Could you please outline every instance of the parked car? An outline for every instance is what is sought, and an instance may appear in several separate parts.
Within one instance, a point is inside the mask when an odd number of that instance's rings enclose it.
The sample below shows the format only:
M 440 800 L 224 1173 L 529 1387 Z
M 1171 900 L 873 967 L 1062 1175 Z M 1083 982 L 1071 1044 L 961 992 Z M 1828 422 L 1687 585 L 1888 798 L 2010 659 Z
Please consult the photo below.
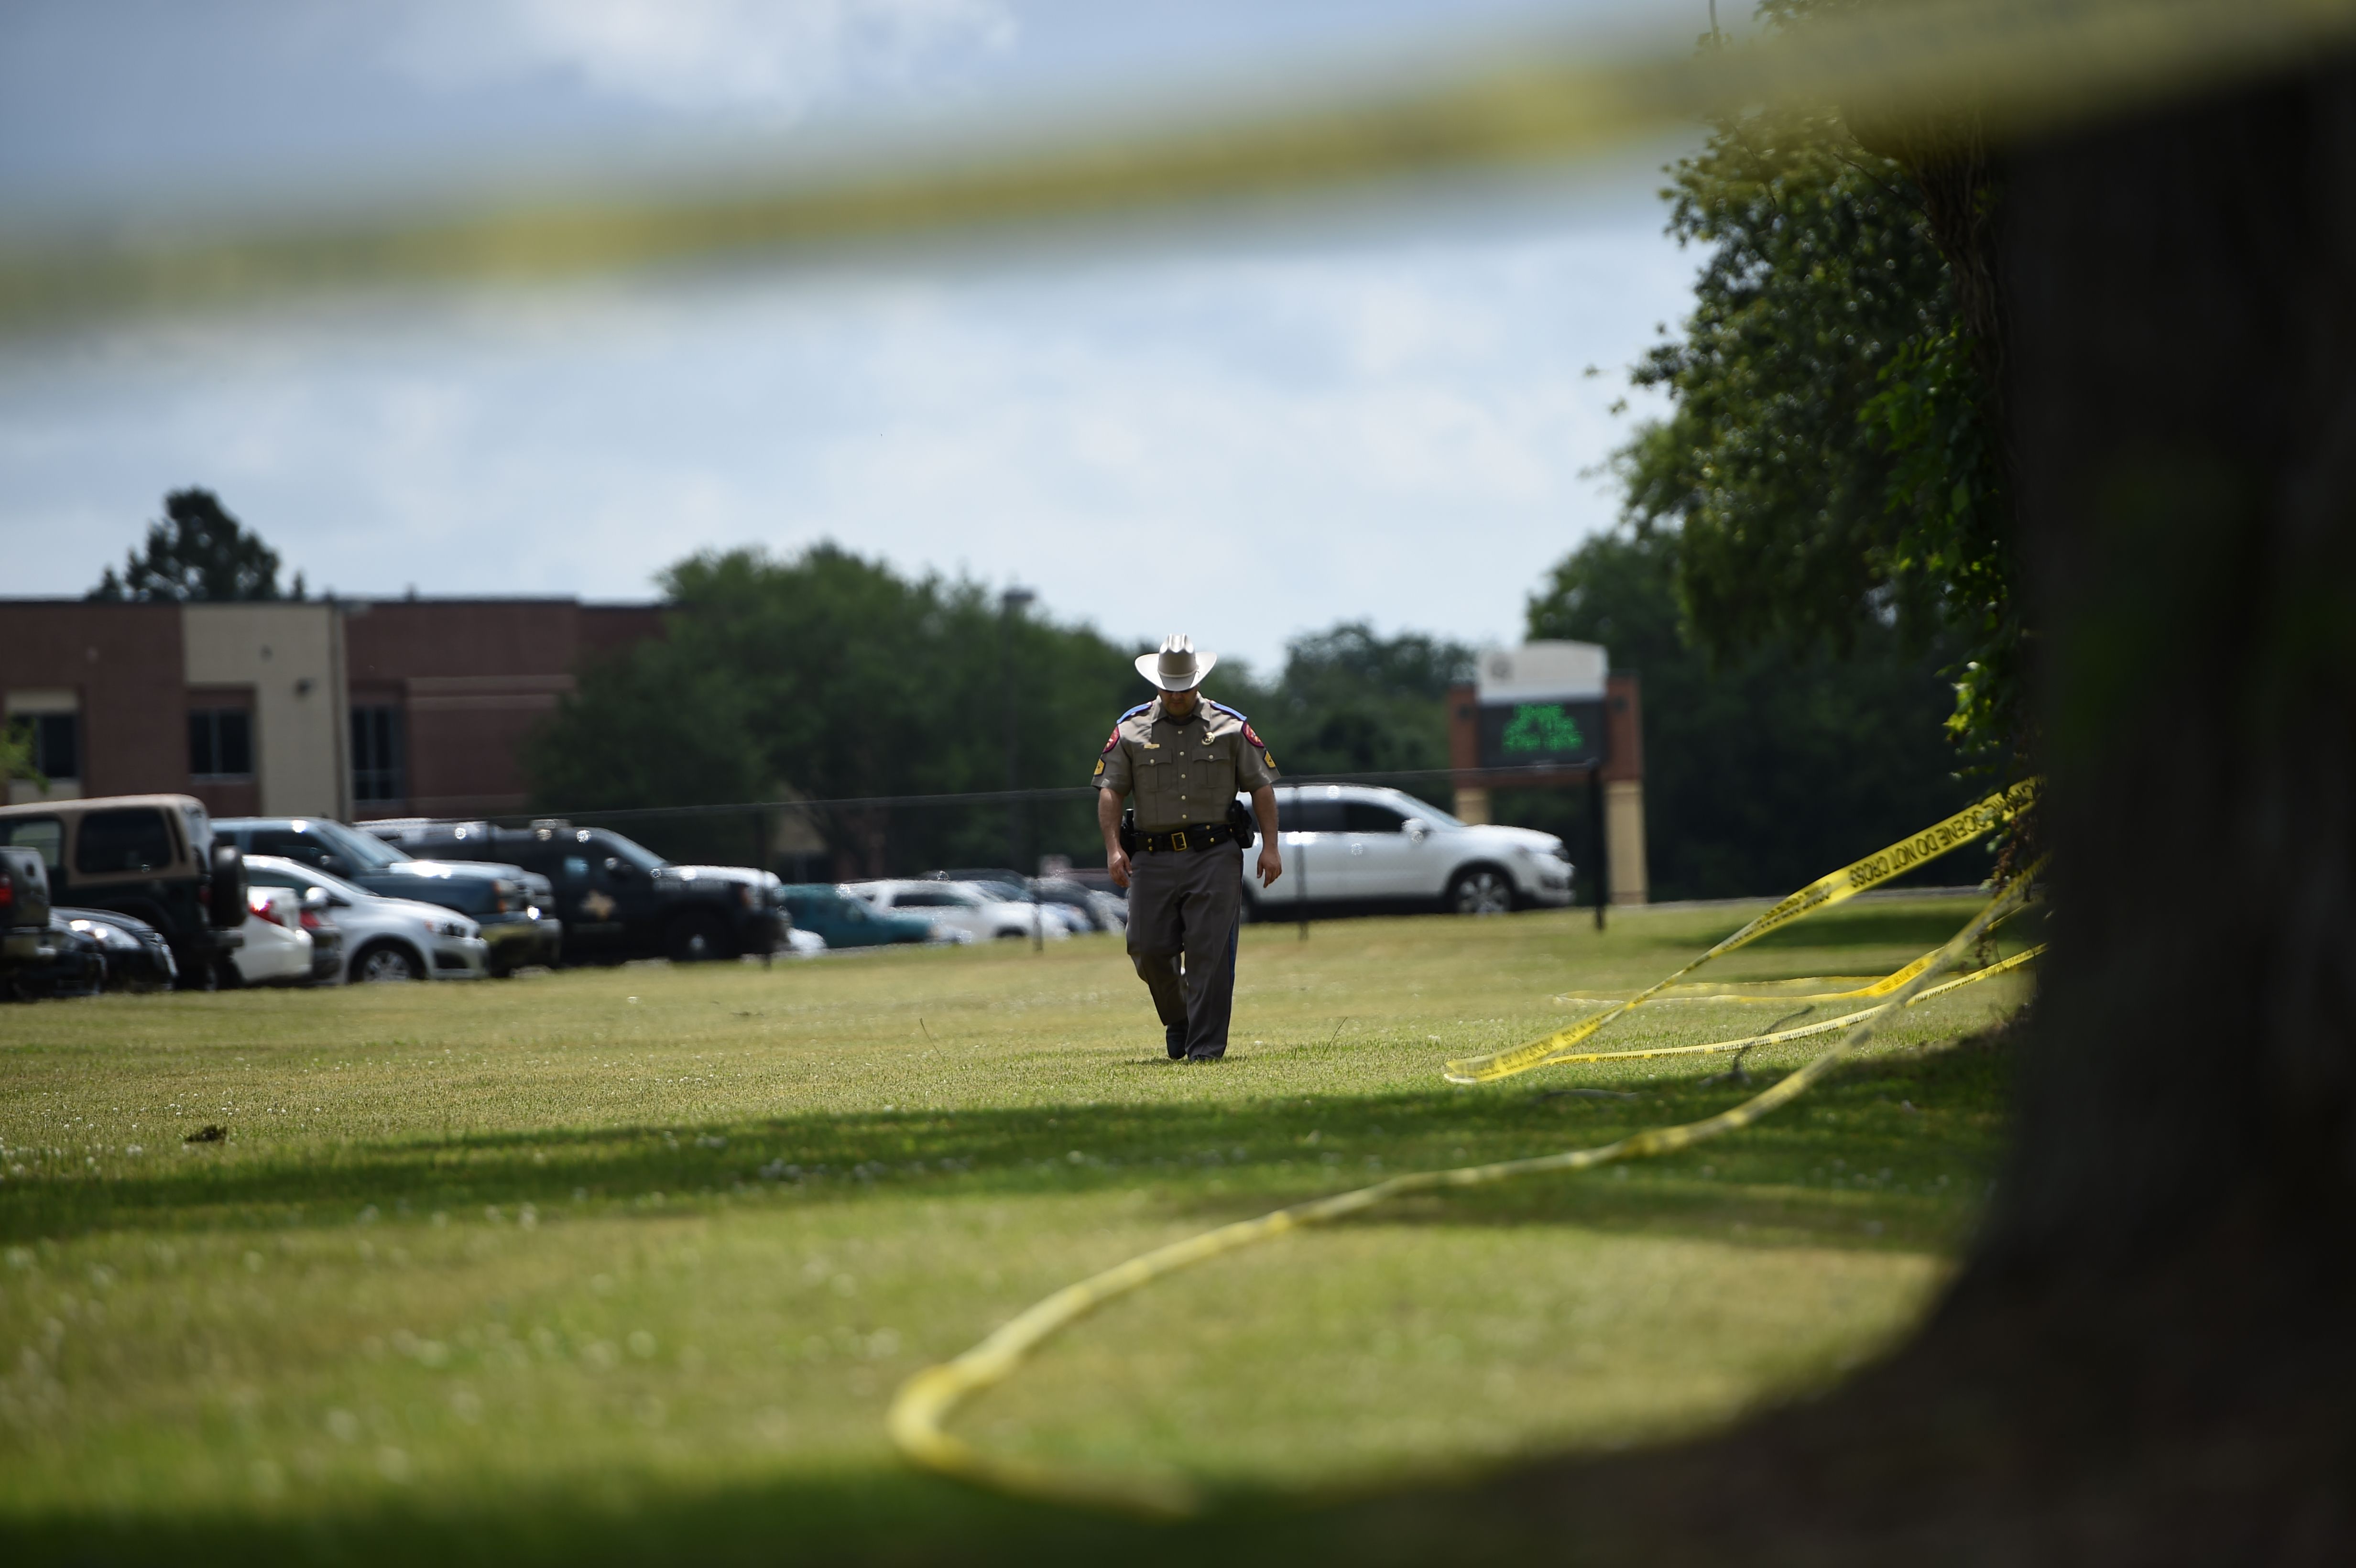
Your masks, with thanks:
M 1043 939 L 1064 940 L 1071 934 L 1062 921 L 1045 915 L 1041 905 L 1008 898 L 988 884 L 941 880 L 886 880 L 843 884 L 846 890 L 879 911 L 916 914 L 970 933 L 974 939 L 1032 939 L 1035 933 Z
M 1571 901 L 1574 870 L 1563 841 L 1552 835 L 1524 828 L 1467 825 L 1446 812 L 1395 789 L 1358 785 L 1311 784 L 1277 787 L 1280 839 L 1285 864 L 1285 879 L 1267 891 L 1258 886 L 1251 855 L 1244 857 L 1245 904 L 1249 918 L 1281 920 L 1312 906 L 1446 910 L 1467 914 L 1503 913 L 1517 908 L 1568 905 Z
M 300 897 L 287 890 L 255 886 L 249 892 L 247 919 L 243 925 L 244 944 L 233 960 L 241 985 L 293 985 L 308 983 L 312 978 L 314 943 L 310 933 L 304 929 L 299 919 Z
M 246 891 L 241 853 L 234 843 L 219 837 L 202 803 L 186 795 L 151 795 L 40 802 L 0 807 L 0 844 L 36 851 L 41 859 L 51 902 L 126 913 L 153 926 L 171 947 L 180 986 L 206 987 L 236 976 L 231 959 L 241 944 Z
M 781 890 L 784 907 L 791 913 L 797 932 L 809 931 L 822 938 L 829 948 L 851 948 L 940 940 L 972 941 L 971 933 L 916 913 L 902 914 L 876 909 L 838 886 L 825 883 L 787 884 Z
M 298 891 L 298 918 L 302 925 L 313 937 L 312 983 L 336 985 L 343 981 L 346 957 L 343 933 L 336 921 L 326 895 L 315 890 Z
M 1079 887 L 1088 895 L 1092 907 L 1101 918 L 1111 923 L 1107 929 L 1126 930 L 1129 912 L 1126 891 L 1113 886 L 1108 869 L 1101 865 L 1071 867 L 1058 873 L 1054 880 L 1069 882 Z
M 406 848 L 446 861 L 487 860 L 512 862 L 550 880 L 565 925 L 565 961 L 613 963 L 664 955 L 680 962 L 782 951 L 792 920 L 780 898 L 783 883 L 775 874 L 748 868 L 674 864 L 619 833 L 550 819 L 518 829 L 487 824 L 400 820 L 369 824 L 369 830 Z
M 54 911 L 72 931 L 95 942 L 106 961 L 104 987 L 110 990 L 145 992 L 172 988 L 177 978 L 177 961 L 161 933 L 146 923 L 113 911 L 67 908 Z
M 247 860 L 248 875 L 257 888 L 288 891 L 309 904 L 315 899 L 341 935 L 341 976 L 354 982 L 478 978 L 490 973 L 490 949 L 478 923 L 440 905 L 378 895 L 353 882 L 288 858 L 255 855 Z
M 0 846 L 0 995 L 13 994 L 17 973 L 45 965 L 51 956 L 49 931 L 50 904 L 45 867 L 38 852 L 30 848 Z
M 923 880 L 960 881 L 982 885 L 1001 898 L 1015 901 L 1040 904 L 1048 919 L 1061 923 L 1070 934 L 1084 934 L 1098 928 L 1084 897 L 1076 901 L 1066 896 L 1049 896 L 1040 891 L 1040 880 L 1029 878 L 1011 869 L 987 868 L 941 870 L 927 873 Z
M 1125 931 L 1127 921 L 1127 905 L 1123 900 L 1095 891 L 1072 879 L 1042 877 L 1031 880 L 1030 891 L 1041 901 L 1071 912 L 1075 918 L 1087 923 L 1084 929 L 1103 932 Z
M 10 970 L 5 977 L 5 993 L 10 999 L 29 1000 L 95 996 L 104 988 L 108 969 L 104 948 L 98 935 L 75 929 L 66 912 L 53 908 L 49 912 L 37 958 Z
M 223 818 L 215 829 L 232 837 L 248 856 L 273 855 L 318 869 L 380 896 L 434 904 L 466 916 L 478 926 L 490 952 L 490 974 L 501 978 L 528 965 L 558 963 L 565 933 L 545 884 L 518 865 L 483 862 L 487 857 L 465 855 L 438 859 L 412 858 L 389 845 L 383 837 L 330 819 L 313 817 Z

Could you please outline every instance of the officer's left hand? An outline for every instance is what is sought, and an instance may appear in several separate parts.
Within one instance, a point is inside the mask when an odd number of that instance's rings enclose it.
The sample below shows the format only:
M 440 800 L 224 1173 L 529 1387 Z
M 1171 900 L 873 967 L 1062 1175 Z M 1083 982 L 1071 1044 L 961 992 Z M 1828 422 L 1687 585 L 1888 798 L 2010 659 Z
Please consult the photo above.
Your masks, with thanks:
M 1281 876 L 1281 860 L 1278 847 L 1272 838 L 1263 839 L 1258 858 L 1258 872 L 1264 888 L 1272 884 Z

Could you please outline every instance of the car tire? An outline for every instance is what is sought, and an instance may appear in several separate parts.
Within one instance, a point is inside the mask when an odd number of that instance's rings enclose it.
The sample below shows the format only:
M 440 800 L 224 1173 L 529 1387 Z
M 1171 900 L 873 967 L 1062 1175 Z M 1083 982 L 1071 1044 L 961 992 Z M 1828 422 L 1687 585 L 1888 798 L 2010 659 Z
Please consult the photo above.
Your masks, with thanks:
M 1490 865 L 1473 865 L 1460 869 L 1451 880 L 1446 896 L 1446 906 L 1451 912 L 1476 916 L 1511 913 L 1515 904 L 1514 884 L 1504 870 Z
M 680 916 L 669 925 L 666 945 L 669 957 L 675 963 L 704 962 L 733 958 L 738 955 L 724 924 L 710 914 L 694 913 Z
M 350 961 L 349 976 L 354 983 L 380 983 L 422 981 L 426 977 L 423 965 L 414 954 L 394 943 L 380 942 L 363 949 Z

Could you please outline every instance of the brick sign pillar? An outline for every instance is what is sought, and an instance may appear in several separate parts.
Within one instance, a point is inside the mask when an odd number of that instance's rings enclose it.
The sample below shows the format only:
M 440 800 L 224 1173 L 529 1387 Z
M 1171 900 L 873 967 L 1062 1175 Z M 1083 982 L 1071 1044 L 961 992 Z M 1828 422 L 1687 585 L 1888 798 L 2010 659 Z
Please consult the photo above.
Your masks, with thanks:
M 1454 772 L 1454 813 L 1465 822 L 1479 824 L 1493 821 L 1492 791 L 1497 788 L 1568 788 L 1588 784 L 1591 769 L 1601 784 L 1605 857 L 1612 903 L 1642 904 L 1649 899 L 1644 803 L 1641 685 L 1633 674 L 1607 677 L 1604 688 L 1604 747 L 1601 764 L 1558 767 L 1505 768 L 1483 765 L 1480 696 L 1472 682 L 1452 686 L 1450 695 L 1450 766 Z

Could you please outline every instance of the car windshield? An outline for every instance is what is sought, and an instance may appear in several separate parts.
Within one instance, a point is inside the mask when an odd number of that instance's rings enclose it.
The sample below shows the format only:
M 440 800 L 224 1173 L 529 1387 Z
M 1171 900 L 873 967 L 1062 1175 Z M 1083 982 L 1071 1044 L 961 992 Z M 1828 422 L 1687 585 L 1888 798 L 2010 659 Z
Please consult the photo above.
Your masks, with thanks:
M 330 845 L 339 853 L 364 870 L 384 870 L 412 858 L 399 852 L 374 836 L 335 822 L 310 819 L 305 829 Z
M 667 867 L 669 863 L 643 846 L 621 835 L 601 830 L 596 836 L 607 853 L 626 862 L 641 871 L 651 874 Z
M 1402 807 L 1410 817 L 1419 817 L 1450 827 L 1465 827 L 1465 823 L 1450 813 L 1421 800 L 1402 796 L 1400 802 Z

